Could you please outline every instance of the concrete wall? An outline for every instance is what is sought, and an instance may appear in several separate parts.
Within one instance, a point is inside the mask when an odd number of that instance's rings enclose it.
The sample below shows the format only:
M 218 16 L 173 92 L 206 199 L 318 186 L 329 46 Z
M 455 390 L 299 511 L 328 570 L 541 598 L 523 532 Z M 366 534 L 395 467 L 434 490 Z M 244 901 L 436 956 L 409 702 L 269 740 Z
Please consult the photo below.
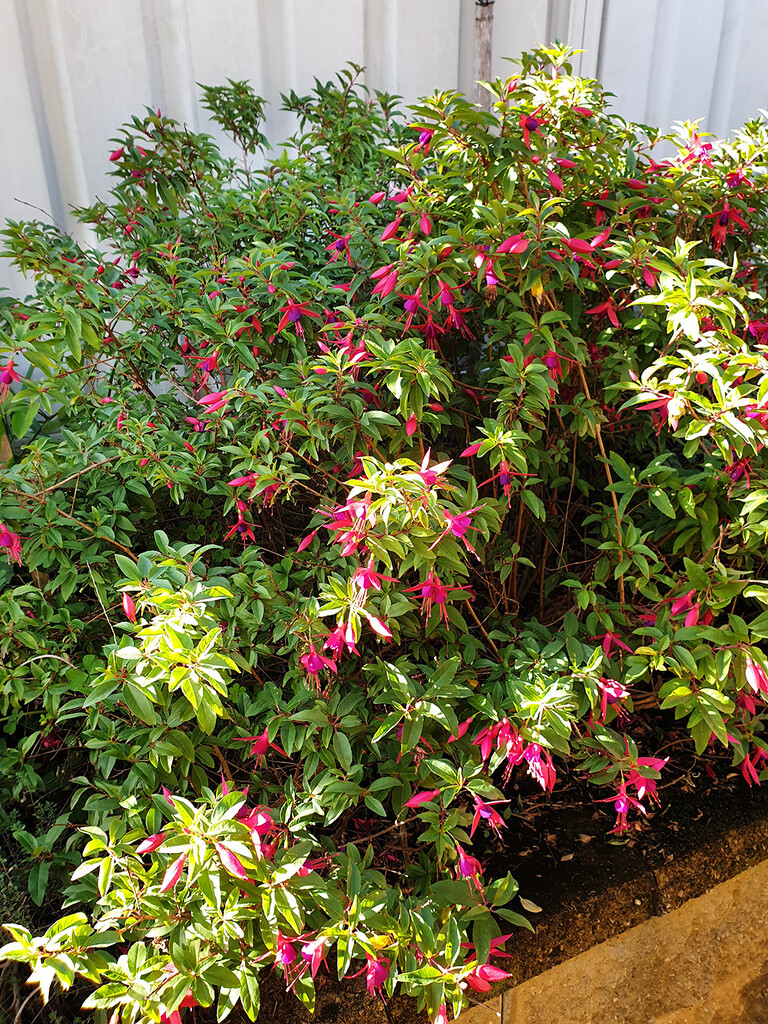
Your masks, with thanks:
M 510 990 L 488 1004 L 474 1007 L 459 1017 L 460 1024 L 540 1024 L 543 1020 L 559 1024 L 768 1024 L 768 948 L 764 939 L 768 931 L 768 861 L 764 861 L 661 917 L 655 917 Z
M 76 233 L 80 230 L 67 211 L 107 192 L 108 139 L 125 119 L 149 105 L 198 129 L 209 127 L 196 83 L 217 84 L 226 78 L 249 79 L 271 105 L 266 134 L 278 142 L 294 129 L 290 117 L 280 111 L 280 92 L 309 90 L 315 76 L 326 81 L 348 60 L 367 66 L 367 84 L 401 94 L 408 103 L 437 88 L 473 92 L 474 0 L 0 0 L 0 87 L 4 99 L 0 125 L 0 219 L 44 215 Z M 710 129 L 720 136 L 768 103 L 768 86 L 761 63 L 768 38 L 768 0 L 495 0 L 493 73 L 506 76 L 511 66 L 502 59 L 556 36 L 587 52 L 576 61 L 580 73 L 601 78 L 616 95 L 615 108 L 628 118 L 669 126 L 674 119 L 706 117 Z M 15 280 L 9 267 L 0 265 L 0 287 Z

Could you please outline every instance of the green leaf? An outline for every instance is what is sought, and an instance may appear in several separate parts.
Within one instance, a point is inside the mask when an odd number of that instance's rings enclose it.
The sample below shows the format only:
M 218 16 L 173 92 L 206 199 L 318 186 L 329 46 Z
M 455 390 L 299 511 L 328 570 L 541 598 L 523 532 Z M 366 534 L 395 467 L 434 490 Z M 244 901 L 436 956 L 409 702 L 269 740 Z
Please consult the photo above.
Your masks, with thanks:
M 28 890 L 33 901 L 37 906 L 41 906 L 44 898 L 47 886 L 50 868 L 50 861 L 47 860 L 43 861 L 36 861 L 31 868 L 28 879 Z
M 123 686 L 122 693 L 122 699 L 134 715 L 147 725 L 154 726 L 158 720 L 152 703 L 142 689 L 130 682 L 126 682 Z
M 649 497 L 652 504 L 666 516 L 672 519 L 676 519 L 676 514 L 671 501 L 667 493 L 660 488 L 656 487 L 652 487 L 649 491 Z

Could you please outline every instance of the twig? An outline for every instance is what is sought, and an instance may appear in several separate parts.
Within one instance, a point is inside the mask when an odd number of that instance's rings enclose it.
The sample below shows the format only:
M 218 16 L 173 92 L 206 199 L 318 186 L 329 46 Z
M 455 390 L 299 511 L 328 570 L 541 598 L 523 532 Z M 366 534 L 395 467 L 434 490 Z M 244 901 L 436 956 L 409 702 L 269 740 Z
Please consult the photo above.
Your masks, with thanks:
M 498 649 L 488 634 L 483 625 L 480 621 L 472 607 L 471 602 L 466 602 L 467 608 L 473 618 L 495 654 L 500 663 L 502 659 Z
M 609 486 L 613 486 L 613 481 L 607 454 L 602 437 L 600 425 L 596 421 L 595 426 L 595 435 L 604 463 L 605 473 Z M 621 528 L 621 520 L 616 493 L 612 490 L 611 493 L 617 531 L 617 541 L 621 563 L 624 559 L 624 553 Z M 585 397 L 591 402 L 592 398 L 581 362 L 576 363 Z M 618 578 L 619 599 L 623 611 L 625 602 L 624 579 L 622 572 Z

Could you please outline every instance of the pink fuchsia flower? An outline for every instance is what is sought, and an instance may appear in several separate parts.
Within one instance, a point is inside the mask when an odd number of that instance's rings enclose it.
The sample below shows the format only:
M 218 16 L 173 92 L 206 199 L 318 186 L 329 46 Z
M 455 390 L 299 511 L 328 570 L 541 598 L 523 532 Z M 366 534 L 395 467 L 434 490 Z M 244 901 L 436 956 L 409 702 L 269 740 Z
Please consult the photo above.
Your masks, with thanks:
M 425 129 L 420 132 L 418 143 L 413 147 L 413 152 L 417 152 L 423 148 L 425 155 L 428 154 L 430 145 L 435 131 L 431 129 Z
M 275 952 L 275 963 L 287 967 L 295 961 L 298 955 L 296 948 L 293 944 L 294 940 L 285 936 L 278 930 Z
M 685 411 L 685 399 L 676 395 L 667 395 L 635 408 L 639 411 L 654 410 L 653 416 L 657 426 L 657 434 L 666 421 L 674 432 L 677 428 L 681 417 Z
M 313 643 L 310 643 L 308 651 L 300 658 L 303 667 L 307 673 L 308 681 L 314 684 L 319 694 L 320 691 L 319 676 L 319 672 L 326 669 L 336 674 L 337 670 L 335 662 L 331 659 L 324 656 L 317 651 Z
M 274 820 L 269 810 L 262 807 L 249 810 L 247 814 L 241 818 L 239 813 L 238 818 L 249 830 L 253 834 L 261 838 L 266 837 L 275 826 Z M 244 808 L 241 810 L 248 810 Z
M 627 828 L 627 814 L 632 807 L 638 809 L 642 814 L 646 814 L 644 806 L 636 799 L 627 793 L 627 783 L 623 782 L 619 785 L 616 795 L 602 799 L 597 802 L 613 802 L 617 815 L 616 825 L 610 832 L 621 835 Z
M 536 743 L 530 743 L 523 752 L 523 757 L 528 763 L 528 772 L 541 786 L 544 791 L 552 791 L 556 780 L 556 775 L 551 756 Z
M 691 602 L 696 593 L 695 589 L 690 591 L 673 601 L 671 605 L 670 612 L 672 616 L 676 615 L 683 611 L 691 608 Z
M 759 772 L 761 769 L 760 761 L 768 761 L 768 753 L 758 746 L 752 754 L 745 757 L 741 764 L 741 770 L 744 777 L 750 787 L 755 783 L 760 786 Z
M 187 853 L 183 853 L 171 863 L 164 874 L 159 892 L 165 892 L 174 888 L 180 879 L 187 857 Z
M 372 295 L 379 295 L 383 298 L 392 293 L 396 289 L 399 271 L 395 265 L 390 265 L 389 267 L 383 268 L 371 275 L 372 279 L 376 279 L 377 283 L 372 291 Z
M 537 116 L 542 107 L 540 106 L 530 114 L 522 114 L 519 120 L 519 124 L 522 129 L 523 140 L 526 147 L 530 149 L 530 135 L 534 133 L 539 134 L 542 126 L 549 122 Z
M 11 383 L 20 381 L 22 379 L 18 373 L 13 369 L 13 358 L 11 358 L 5 366 L 0 368 L 0 403 L 6 399 L 9 393 Z
M 19 535 L 14 532 L 9 530 L 3 523 L 0 523 L 0 547 L 4 550 L 9 565 L 14 561 L 21 565 L 21 553 L 22 555 L 21 541 Z
M 420 591 L 422 600 L 422 614 L 428 621 L 434 603 L 439 609 L 439 619 L 445 622 L 446 628 L 449 628 L 449 621 L 446 604 L 449 594 L 459 588 L 450 588 L 442 584 L 438 576 L 430 569 L 424 582 L 413 587 L 406 588 L 405 593 Z
M 316 536 L 319 528 L 317 528 L 305 537 L 304 537 L 298 546 L 297 551 L 299 553 L 305 550 L 312 542 Z
M 336 507 L 331 514 L 332 521 L 326 525 L 328 529 L 337 533 L 333 541 L 342 545 L 342 555 L 348 555 L 354 552 L 359 544 L 365 539 L 369 529 L 375 521 L 375 513 L 370 510 L 371 494 L 367 493 L 362 499 L 353 499 L 343 506 Z
M 744 169 L 740 167 L 726 175 L 725 180 L 726 184 L 729 189 L 739 188 L 745 185 L 752 188 L 752 183 L 744 173 Z
M 564 187 L 563 182 L 559 175 L 551 169 L 547 169 L 547 177 L 550 185 L 556 192 L 562 192 Z
M 327 969 L 327 963 L 325 960 L 325 946 L 328 941 L 327 937 L 323 936 L 319 937 L 303 945 L 301 951 L 302 957 L 310 966 L 310 972 L 313 979 L 316 977 L 321 963 L 325 963 Z
M 331 632 L 326 639 L 322 649 L 329 649 L 335 659 L 339 658 L 345 645 L 348 651 L 360 657 L 360 653 L 355 646 L 356 640 L 355 631 L 351 623 L 344 624 L 343 622 L 337 625 L 336 629 Z
M 719 251 L 728 234 L 734 234 L 738 228 L 749 229 L 749 225 L 737 211 L 731 209 L 727 199 L 719 210 L 715 210 L 712 214 L 706 215 L 704 219 L 713 219 L 713 223 L 711 235 L 714 251 Z
M 433 1022 L 433 1024 L 448 1024 L 446 1004 L 445 1003 L 441 1003 L 438 1009 L 438 1013 Z
M 298 303 L 290 299 L 280 310 L 283 314 L 278 325 L 278 332 L 283 330 L 286 325 L 290 323 L 294 325 L 297 336 L 304 338 L 304 330 L 301 322 L 303 316 L 316 318 L 320 319 L 320 314 L 312 312 L 307 308 L 307 303 Z
M 647 757 L 637 759 L 627 776 L 627 784 L 633 786 L 636 790 L 638 799 L 642 801 L 646 796 L 658 805 L 660 800 L 656 794 L 657 783 L 654 778 L 644 776 L 638 769 L 643 766 L 659 773 L 666 764 L 669 758 L 655 758 Z
M 474 715 L 460 723 L 455 735 L 451 734 L 446 741 L 448 743 L 452 743 L 456 742 L 465 735 L 474 719 Z
M 631 654 L 633 653 L 632 649 L 616 634 L 607 629 L 605 634 L 598 635 L 595 639 L 603 639 L 602 648 L 606 656 L 610 658 L 614 645 L 621 648 Z
M 366 986 L 369 993 L 373 998 L 377 992 L 380 992 L 389 975 L 389 961 L 385 958 L 378 958 L 367 952 L 366 953 L 367 966 L 366 969 Z
M 480 505 L 452 516 L 448 511 L 442 510 L 445 521 L 447 525 L 444 531 L 430 547 L 430 551 L 434 549 L 441 540 L 449 533 L 462 541 L 468 551 L 479 558 L 476 552 L 467 539 L 466 532 L 471 529 L 478 532 L 478 528 L 471 526 L 471 516 L 486 506 Z
M 179 1009 L 184 1008 L 192 1008 L 199 1005 L 190 989 L 183 998 L 177 1009 L 168 1014 L 164 1012 L 160 1014 L 160 1020 L 161 1024 L 182 1024 L 182 1018 Z
M 234 738 L 236 742 L 253 742 L 249 754 L 256 757 L 256 767 L 260 768 L 269 749 L 273 749 L 286 756 L 286 752 L 276 744 L 269 740 L 268 730 L 266 727 L 262 734 L 257 736 L 239 737 Z
M 768 677 L 761 665 L 755 662 L 750 656 L 746 656 L 745 661 L 745 678 L 752 692 L 756 694 L 760 693 L 768 695 Z
M 458 856 L 457 879 L 462 878 L 469 879 L 470 888 L 474 885 L 479 895 L 483 891 L 479 880 L 483 870 L 479 861 L 474 857 L 466 853 L 460 844 L 456 843 L 456 847 Z
M 351 254 L 350 256 L 349 244 L 352 234 L 342 235 L 333 232 L 329 232 L 334 241 L 325 247 L 327 251 L 331 252 L 331 256 L 329 262 L 334 262 L 344 254 L 350 267 L 352 267 Z
M 505 979 L 512 975 L 504 970 L 489 964 L 484 965 L 480 965 L 464 979 L 469 986 L 475 991 L 480 992 L 486 992 L 491 990 L 491 983 Z
M 483 801 L 477 794 L 473 794 L 475 809 L 470 833 L 470 837 L 473 835 L 481 819 L 494 831 L 497 836 L 500 836 L 500 829 L 507 826 L 504 820 L 498 812 L 493 809 L 494 804 L 508 803 L 508 800 L 499 800 L 487 802 Z
M 252 489 L 259 483 L 259 477 L 254 473 L 248 473 L 248 474 L 234 478 L 228 482 L 227 486 L 236 487 L 246 486 Z
M 253 530 L 253 525 L 244 519 L 244 514 L 247 510 L 247 504 L 239 499 L 236 503 L 238 515 L 237 523 L 225 534 L 224 540 L 227 540 L 236 533 L 240 534 L 243 540 L 243 546 L 245 546 L 246 538 L 256 543 L 256 539 Z
M 417 288 L 416 292 L 411 296 L 401 293 L 397 293 L 403 301 L 405 311 L 407 315 L 403 330 L 403 334 L 409 329 L 413 320 L 415 315 L 421 310 L 427 310 L 427 306 L 422 303 L 420 293 L 420 288 Z
M 156 851 L 162 845 L 166 838 L 166 832 L 162 832 L 149 836 L 138 845 L 135 852 L 140 855 Z
M 374 569 L 374 557 L 372 556 L 365 568 L 361 567 L 357 568 L 353 574 L 352 579 L 353 584 L 361 591 L 366 592 L 371 589 L 381 591 L 381 583 L 384 581 L 393 582 L 397 582 L 396 578 L 391 577 L 378 573 Z
M 186 422 L 192 425 L 194 432 L 205 432 L 207 425 L 210 421 L 202 421 L 194 417 L 185 417 Z
M 628 690 L 617 680 L 600 677 L 596 682 L 601 695 L 600 713 L 599 721 L 604 722 L 609 704 L 616 712 L 618 717 L 628 717 L 621 703 L 625 699 L 630 695 Z
M 615 328 L 619 328 L 620 324 L 617 314 L 617 308 L 612 297 L 596 306 L 586 310 L 587 315 L 606 316 Z
M 420 477 L 426 486 L 430 488 L 438 482 L 438 478 L 444 474 L 451 464 L 451 460 L 436 464 L 430 467 L 431 449 L 428 449 L 423 458 L 419 470 L 416 475 Z

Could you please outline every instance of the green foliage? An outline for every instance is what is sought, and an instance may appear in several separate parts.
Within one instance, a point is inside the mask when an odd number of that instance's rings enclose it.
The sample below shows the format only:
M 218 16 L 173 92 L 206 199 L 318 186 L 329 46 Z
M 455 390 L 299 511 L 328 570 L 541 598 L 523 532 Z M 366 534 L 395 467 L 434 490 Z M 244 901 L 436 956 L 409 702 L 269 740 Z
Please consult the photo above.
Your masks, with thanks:
M 699 754 L 727 749 L 749 783 L 765 779 L 768 609 L 766 579 L 768 321 L 763 321 L 767 124 L 751 121 L 729 142 L 705 142 L 694 125 L 681 125 L 674 159 L 653 160 L 658 133 L 610 114 L 598 83 L 572 77 L 565 48 L 526 53 L 514 78 L 490 83 L 490 114 L 451 92 L 427 97 L 404 120 L 393 97 L 359 89 L 355 66 L 284 106 L 299 115 L 300 133 L 271 160 L 260 128 L 263 103 L 243 81 L 203 88 L 205 105 L 243 152 L 241 164 L 154 110 L 124 126 L 111 157 L 115 184 L 108 202 L 79 211 L 100 242 L 90 251 L 45 223 L 9 223 L 5 253 L 36 282 L 31 297 L 0 299 L 2 414 L 15 456 L 0 472 L 0 544 L 8 555 L 0 598 L 0 796 L 14 817 L 0 844 L 16 843 L 30 897 L 8 896 L 6 959 L 29 965 L 44 994 L 86 978 L 94 989 L 86 1004 L 98 1021 L 157 1022 L 195 1004 L 257 1017 L 260 973 L 275 968 L 309 1008 L 323 962 L 342 979 L 365 970 L 370 993 L 387 1000 L 399 983 L 437 1022 L 506 974 L 488 963 L 509 926 L 526 927 L 512 876 L 496 877 L 478 859 L 500 848 L 512 777 L 556 794 L 558 774 L 577 773 L 614 805 L 620 835 L 655 796 L 671 729 Z M 65 916 L 35 938 L 47 883 L 64 890 Z M 54 809 L 35 821 L 30 800 Z

